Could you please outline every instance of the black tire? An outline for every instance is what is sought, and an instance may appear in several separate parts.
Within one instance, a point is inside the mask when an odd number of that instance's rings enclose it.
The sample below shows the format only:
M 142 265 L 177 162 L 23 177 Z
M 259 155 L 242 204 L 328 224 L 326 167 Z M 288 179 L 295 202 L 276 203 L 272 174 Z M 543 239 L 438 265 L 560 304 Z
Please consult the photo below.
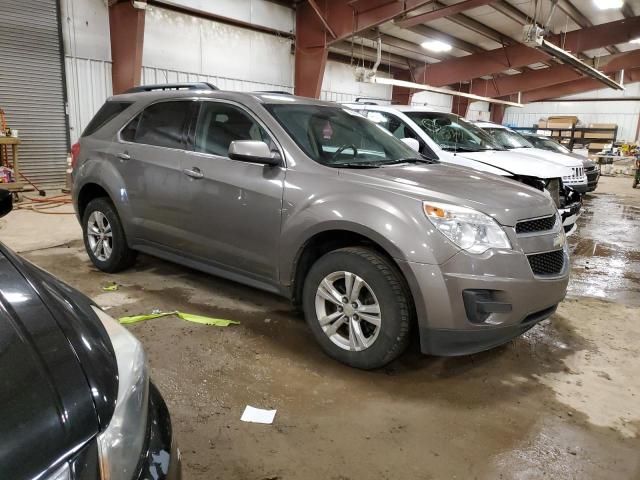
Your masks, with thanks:
M 84 244 L 88 255 L 94 265 L 100 270 L 109 273 L 115 273 L 125 269 L 133 265 L 135 261 L 137 252 L 129 248 L 121 221 L 116 211 L 114 206 L 108 198 L 104 197 L 100 197 L 90 201 L 85 210 L 82 222 Z M 104 260 L 98 258 L 91 248 L 88 232 L 88 227 L 91 216 L 94 212 L 98 212 L 105 216 L 111 228 L 112 240 L 112 247 L 110 255 Z
M 413 310 L 411 296 L 402 275 L 391 260 L 372 249 L 361 247 L 349 247 L 327 253 L 314 263 L 305 280 L 302 302 L 306 320 L 315 338 L 326 353 L 333 358 L 352 367 L 368 370 L 382 367 L 396 358 L 404 352 L 409 344 Z M 379 331 L 372 344 L 360 351 L 347 350 L 335 344 L 324 331 L 319 322 L 316 310 L 316 294 L 321 282 L 330 274 L 341 271 L 350 272 L 360 277 L 367 283 L 377 299 L 380 310 L 380 322 Z

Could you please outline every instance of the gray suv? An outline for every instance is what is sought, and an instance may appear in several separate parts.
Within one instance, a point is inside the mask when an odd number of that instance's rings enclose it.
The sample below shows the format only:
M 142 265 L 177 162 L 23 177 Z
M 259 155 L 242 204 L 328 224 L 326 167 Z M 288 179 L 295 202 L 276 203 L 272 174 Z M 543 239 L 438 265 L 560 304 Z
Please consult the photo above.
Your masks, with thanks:
M 337 104 L 280 94 L 228 92 L 204 89 L 150 90 L 112 96 L 96 115 L 73 149 L 73 199 L 88 254 L 95 266 L 108 273 L 131 267 L 139 251 L 287 297 L 302 308 L 314 337 L 329 356 L 354 367 L 368 369 L 383 366 L 405 351 L 412 335 L 419 335 L 422 352 L 437 355 L 463 355 L 503 344 L 551 315 L 564 297 L 568 281 L 569 261 L 563 228 L 552 199 L 540 191 L 493 175 L 441 163 L 419 154 L 385 130 L 356 113 Z

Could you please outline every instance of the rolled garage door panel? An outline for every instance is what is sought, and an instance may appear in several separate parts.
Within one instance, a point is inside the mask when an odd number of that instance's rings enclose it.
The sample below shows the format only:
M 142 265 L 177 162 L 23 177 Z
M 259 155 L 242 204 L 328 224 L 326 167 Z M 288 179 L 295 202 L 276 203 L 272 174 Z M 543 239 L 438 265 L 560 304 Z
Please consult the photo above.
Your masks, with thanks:
M 18 130 L 22 143 L 19 150 L 21 171 L 38 185 L 47 187 L 63 185 L 68 147 L 68 133 L 65 108 L 64 73 L 61 58 L 62 46 L 60 32 L 57 0 L 0 0 L 0 107 L 4 110 L 9 127 Z

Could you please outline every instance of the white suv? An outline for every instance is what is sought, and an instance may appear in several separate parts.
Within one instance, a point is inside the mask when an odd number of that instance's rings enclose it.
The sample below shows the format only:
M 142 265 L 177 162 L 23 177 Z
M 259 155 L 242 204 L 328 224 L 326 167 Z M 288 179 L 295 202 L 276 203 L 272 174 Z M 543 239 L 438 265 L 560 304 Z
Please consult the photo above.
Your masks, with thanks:
M 540 158 L 571 168 L 572 174 L 562 178 L 563 184 L 572 188 L 580 194 L 586 193 L 588 189 L 588 181 L 582 160 L 577 159 L 572 156 L 537 148 L 523 136 L 519 133 L 505 126 L 491 122 L 476 122 L 475 124 L 490 134 L 499 145 L 508 150 Z
M 563 178 L 570 177 L 573 173 L 570 167 L 543 159 L 504 149 L 495 142 L 490 135 L 472 123 L 452 113 L 445 113 L 422 107 L 380 105 L 359 103 L 345 104 L 360 113 L 406 142 L 425 155 L 437 157 L 441 161 L 511 178 L 549 193 L 554 200 L 562 217 L 565 232 L 569 235 L 576 231 L 575 223 L 579 215 L 581 206 L 580 196 L 569 189 L 563 188 Z

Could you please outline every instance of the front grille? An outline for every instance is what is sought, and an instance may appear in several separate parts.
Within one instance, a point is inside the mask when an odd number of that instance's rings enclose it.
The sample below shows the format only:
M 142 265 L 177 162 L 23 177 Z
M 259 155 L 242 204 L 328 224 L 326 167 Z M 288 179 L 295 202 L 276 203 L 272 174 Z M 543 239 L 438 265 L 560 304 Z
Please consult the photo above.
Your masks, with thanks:
M 528 260 L 532 270 L 535 275 L 554 275 L 558 274 L 563 270 L 565 258 L 563 250 L 557 250 L 557 251 L 528 255 Z
M 585 170 L 587 173 L 590 172 L 595 171 L 597 167 L 595 166 L 589 166 L 591 167 L 586 167 Z
M 554 228 L 556 221 L 557 217 L 555 214 L 550 216 L 546 217 L 529 220 L 521 221 L 516 224 L 516 233 L 521 234 L 544 231 L 550 230 Z
M 585 172 L 584 167 L 571 167 L 572 173 L 572 175 L 563 177 L 563 181 L 571 183 L 579 181 L 583 181 L 585 177 Z

